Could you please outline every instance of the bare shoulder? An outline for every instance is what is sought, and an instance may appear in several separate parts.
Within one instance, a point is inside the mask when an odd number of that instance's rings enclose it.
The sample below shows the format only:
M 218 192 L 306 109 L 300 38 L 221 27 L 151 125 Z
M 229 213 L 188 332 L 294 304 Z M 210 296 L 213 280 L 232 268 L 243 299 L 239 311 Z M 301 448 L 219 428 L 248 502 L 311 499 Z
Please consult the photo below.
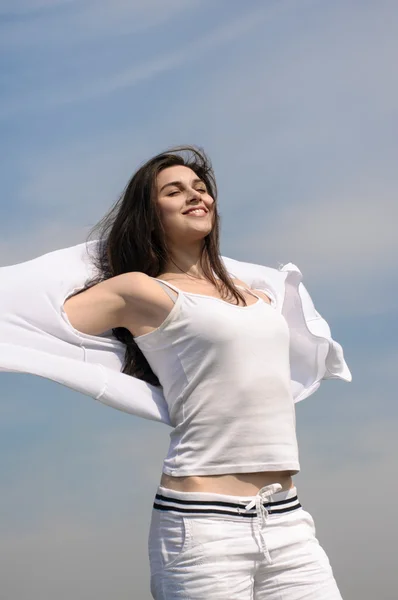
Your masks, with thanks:
M 120 293 L 126 305 L 126 314 L 130 323 L 131 314 L 135 314 L 138 318 L 143 316 L 147 318 L 171 308 L 173 305 L 169 297 L 155 279 L 142 272 L 130 272 L 123 275 L 123 280 L 120 287 Z
M 125 308 L 123 315 L 122 326 L 126 328 L 131 332 L 133 336 L 140 336 L 151 332 L 158 327 L 164 320 L 172 309 L 174 303 L 157 282 L 156 279 L 149 276 L 141 272 L 131 272 L 124 275 L 121 291 L 125 304 Z
M 131 272 L 125 273 L 121 276 L 120 285 L 120 293 L 127 302 L 136 302 L 149 301 L 154 297 L 155 297 L 158 290 L 153 278 L 142 272 Z
M 120 276 L 120 291 L 123 295 L 132 294 L 135 292 L 139 292 L 146 289 L 151 279 L 148 275 L 142 272 L 135 271 L 125 273 Z

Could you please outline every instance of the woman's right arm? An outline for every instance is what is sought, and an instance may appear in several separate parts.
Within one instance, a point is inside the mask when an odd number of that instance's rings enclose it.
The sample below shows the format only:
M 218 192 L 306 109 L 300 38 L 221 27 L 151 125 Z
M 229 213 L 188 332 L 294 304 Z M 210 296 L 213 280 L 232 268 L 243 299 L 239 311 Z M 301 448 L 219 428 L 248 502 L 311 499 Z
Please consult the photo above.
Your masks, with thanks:
M 118 327 L 125 327 L 127 320 L 131 318 L 131 306 L 142 299 L 143 281 L 148 276 L 138 272 L 131 272 L 116 276 L 101 282 L 86 290 L 68 298 L 64 304 L 64 309 L 72 326 L 79 331 L 91 335 L 99 335 L 111 329 Z

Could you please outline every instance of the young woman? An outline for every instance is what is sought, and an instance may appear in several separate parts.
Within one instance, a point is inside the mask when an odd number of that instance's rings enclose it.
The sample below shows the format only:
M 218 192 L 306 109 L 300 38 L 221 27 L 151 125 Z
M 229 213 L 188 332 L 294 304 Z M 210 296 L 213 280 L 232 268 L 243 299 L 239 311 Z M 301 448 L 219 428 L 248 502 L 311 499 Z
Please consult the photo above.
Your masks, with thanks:
M 64 308 L 72 328 L 94 337 L 110 330 L 126 347 L 123 372 L 163 388 L 172 426 L 171 440 L 154 503 L 149 538 L 152 595 L 155 600 L 253 600 L 336 600 L 341 598 L 327 557 L 318 543 L 311 515 L 301 507 L 292 476 L 300 471 L 289 359 L 289 328 L 272 295 L 252 288 L 244 281 L 229 274 L 219 254 L 219 221 L 216 185 L 211 165 L 203 152 L 189 147 L 172 149 L 151 159 L 135 173 L 117 204 L 100 223 L 102 244 L 97 255 L 98 276 L 65 302 Z

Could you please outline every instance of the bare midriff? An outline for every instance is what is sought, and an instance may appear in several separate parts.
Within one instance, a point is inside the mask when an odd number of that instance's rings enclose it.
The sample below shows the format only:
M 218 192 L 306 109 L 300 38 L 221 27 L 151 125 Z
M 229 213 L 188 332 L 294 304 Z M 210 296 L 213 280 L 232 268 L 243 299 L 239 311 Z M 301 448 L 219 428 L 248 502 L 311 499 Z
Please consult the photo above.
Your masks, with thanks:
M 193 492 L 207 492 L 232 495 L 247 496 L 254 495 L 263 487 L 275 483 L 281 484 L 283 490 L 287 490 L 294 486 L 293 480 L 289 471 L 268 472 L 240 473 L 215 475 L 178 477 L 172 476 L 162 473 L 160 485 L 166 488 L 178 491 Z

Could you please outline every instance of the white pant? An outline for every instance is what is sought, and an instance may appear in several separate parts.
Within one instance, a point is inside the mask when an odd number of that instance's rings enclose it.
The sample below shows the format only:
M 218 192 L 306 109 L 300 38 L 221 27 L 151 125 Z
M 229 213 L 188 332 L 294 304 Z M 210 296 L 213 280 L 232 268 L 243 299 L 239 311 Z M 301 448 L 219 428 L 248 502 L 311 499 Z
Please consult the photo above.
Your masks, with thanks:
M 263 487 L 255 496 L 234 496 L 214 493 L 178 492 L 159 486 L 156 494 L 150 527 L 148 548 L 151 574 L 151 593 L 155 600 L 341 600 L 328 558 L 316 538 L 314 522 L 310 514 L 302 508 L 298 500 L 296 487 L 282 493 L 280 483 Z

